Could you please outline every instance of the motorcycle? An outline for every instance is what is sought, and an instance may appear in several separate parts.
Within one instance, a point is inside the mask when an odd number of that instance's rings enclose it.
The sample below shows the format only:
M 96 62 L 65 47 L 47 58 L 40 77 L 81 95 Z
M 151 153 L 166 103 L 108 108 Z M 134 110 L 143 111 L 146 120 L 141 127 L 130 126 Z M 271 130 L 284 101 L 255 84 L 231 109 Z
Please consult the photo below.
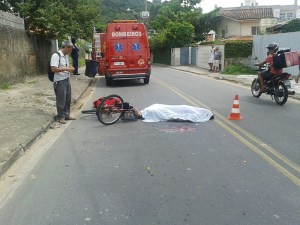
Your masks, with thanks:
M 251 85 L 251 91 L 253 96 L 257 98 L 261 97 L 262 92 L 268 95 L 271 95 L 272 100 L 276 100 L 274 101 L 279 105 L 283 105 L 287 102 L 289 94 L 290 95 L 295 95 L 295 91 L 291 90 L 291 84 L 290 80 L 292 80 L 292 78 L 291 74 L 287 73 L 283 73 L 279 75 L 277 75 L 268 80 L 264 80 L 265 86 L 266 84 L 266 89 L 265 91 L 261 91 L 258 77 L 254 79 Z M 269 69 L 269 65 L 265 64 L 265 65 L 255 70 L 260 72 L 265 71 Z M 258 58 L 254 56 L 253 60 L 258 60 Z

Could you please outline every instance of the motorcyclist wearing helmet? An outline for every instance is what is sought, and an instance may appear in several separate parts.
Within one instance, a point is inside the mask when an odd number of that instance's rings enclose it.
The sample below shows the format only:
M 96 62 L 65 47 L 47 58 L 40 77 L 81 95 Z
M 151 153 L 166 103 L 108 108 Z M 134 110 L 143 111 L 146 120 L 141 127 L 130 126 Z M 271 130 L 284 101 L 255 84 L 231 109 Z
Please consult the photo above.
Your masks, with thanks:
M 258 73 L 258 77 L 260 85 L 261 91 L 265 91 L 266 89 L 265 85 L 264 84 L 264 80 L 267 80 L 272 78 L 272 76 L 282 74 L 282 69 L 275 69 L 273 66 L 273 56 L 276 55 L 277 52 L 279 48 L 279 45 L 276 43 L 271 43 L 266 47 L 268 50 L 268 55 L 266 59 L 262 62 L 255 65 L 258 66 L 262 66 L 267 63 L 271 64 L 270 65 L 270 69 L 265 71 L 260 72 Z

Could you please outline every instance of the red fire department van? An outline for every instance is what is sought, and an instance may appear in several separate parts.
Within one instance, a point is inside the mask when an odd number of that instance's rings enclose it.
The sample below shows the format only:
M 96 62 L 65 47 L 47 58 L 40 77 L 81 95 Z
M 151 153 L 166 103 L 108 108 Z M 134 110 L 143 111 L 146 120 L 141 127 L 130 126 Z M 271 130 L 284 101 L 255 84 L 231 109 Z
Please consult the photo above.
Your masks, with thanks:
M 135 20 L 116 20 L 107 25 L 106 32 L 105 34 L 102 33 L 94 34 L 94 38 L 93 59 L 99 61 L 99 73 L 105 76 L 107 86 L 111 85 L 112 80 L 119 79 L 143 79 L 145 84 L 149 83 L 151 71 L 150 52 L 147 31 L 145 25 Z

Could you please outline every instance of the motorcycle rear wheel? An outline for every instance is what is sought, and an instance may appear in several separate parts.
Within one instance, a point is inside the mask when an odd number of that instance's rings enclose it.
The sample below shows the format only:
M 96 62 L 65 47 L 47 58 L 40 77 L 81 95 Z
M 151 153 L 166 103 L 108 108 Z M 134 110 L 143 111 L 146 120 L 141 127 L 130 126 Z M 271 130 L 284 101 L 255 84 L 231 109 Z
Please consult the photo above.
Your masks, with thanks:
M 254 97 L 259 98 L 261 95 L 259 82 L 257 78 L 255 78 L 252 83 L 251 86 L 251 92 Z
M 283 105 L 287 102 L 288 96 L 288 91 L 285 85 L 283 84 L 279 84 L 276 88 L 275 86 L 274 96 L 275 102 L 279 105 Z

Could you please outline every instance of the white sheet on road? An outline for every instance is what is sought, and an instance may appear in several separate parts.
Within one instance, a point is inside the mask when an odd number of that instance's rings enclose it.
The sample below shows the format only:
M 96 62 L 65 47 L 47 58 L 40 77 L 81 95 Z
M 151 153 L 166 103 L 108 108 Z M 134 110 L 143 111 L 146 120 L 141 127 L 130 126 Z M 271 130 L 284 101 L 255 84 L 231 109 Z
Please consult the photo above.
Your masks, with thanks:
M 154 104 L 150 106 L 141 111 L 142 115 L 144 119 L 143 121 L 146 122 L 156 122 L 174 120 L 185 120 L 193 122 L 205 122 L 209 120 L 213 114 L 210 110 L 203 108 L 196 107 L 185 105 L 172 105 L 158 104 Z

